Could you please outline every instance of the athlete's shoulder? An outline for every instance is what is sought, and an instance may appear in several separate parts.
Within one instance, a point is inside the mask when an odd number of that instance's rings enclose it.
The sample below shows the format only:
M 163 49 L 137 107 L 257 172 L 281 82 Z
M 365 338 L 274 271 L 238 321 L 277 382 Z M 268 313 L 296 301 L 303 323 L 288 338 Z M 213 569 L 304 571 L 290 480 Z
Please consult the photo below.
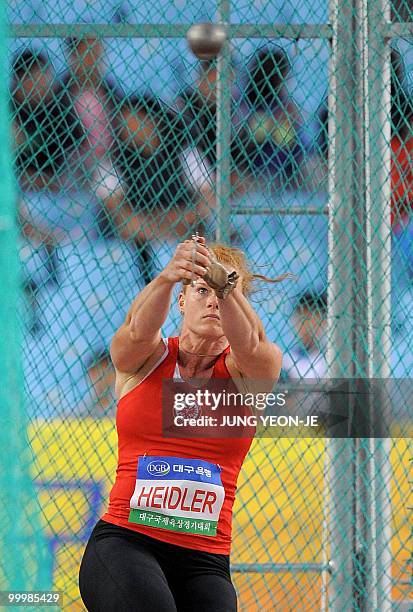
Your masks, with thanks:
M 123 373 L 115 368 L 116 379 L 115 384 L 115 392 L 118 400 L 131 390 L 136 387 L 156 369 L 158 365 L 167 358 L 169 351 L 169 344 L 167 338 L 162 338 L 157 348 L 138 371 L 134 373 Z

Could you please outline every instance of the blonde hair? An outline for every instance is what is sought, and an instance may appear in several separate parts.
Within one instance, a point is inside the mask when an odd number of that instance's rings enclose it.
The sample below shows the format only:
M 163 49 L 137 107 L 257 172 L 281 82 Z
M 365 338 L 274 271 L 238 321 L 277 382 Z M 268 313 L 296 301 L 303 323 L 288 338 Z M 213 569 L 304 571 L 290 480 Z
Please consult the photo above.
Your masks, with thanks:
M 264 275 L 253 273 L 250 267 L 244 252 L 238 248 L 225 245 L 221 243 L 213 243 L 207 247 L 214 255 L 218 261 L 224 265 L 235 269 L 242 276 L 242 292 L 247 297 L 253 292 L 253 280 L 262 280 L 267 282 L 276 283 L 280 282 L 285 279 L 295 277 L 290 273 L 284 273 L 274 278 L 270 278 Z M 184 284 L 184 291 L 186 287 Z

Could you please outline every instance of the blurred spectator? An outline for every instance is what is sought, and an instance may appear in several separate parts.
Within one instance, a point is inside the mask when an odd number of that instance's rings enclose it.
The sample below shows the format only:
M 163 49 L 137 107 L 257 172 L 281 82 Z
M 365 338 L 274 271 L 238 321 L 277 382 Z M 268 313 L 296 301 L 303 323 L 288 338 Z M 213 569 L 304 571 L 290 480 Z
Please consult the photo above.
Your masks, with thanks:
M 44 245 L 46 265 L 36 271 L 36 276 L 24 280 L 41 291 L 48 279 L 56 280 L 57 268 L 54 247 L 72 241 L 93 240 L 98 238 L 98 199 L 90 194 L 85 183 L 79 190 L 79 180 L 84 183 L 85 171 L 106 153 L 112 141 L 107 137 L 108 119 L 102 120 L 103 107 L 100 102 L 102 91 L 101 80 L 98 69 L 102 49 L 100 41 L 71 39 L 67 44 L 70 51 L 70 70 L 61 82 L 55 81 L 53 72 L 43 56 L 26 51 L 16 59 L 14 73 L 20 77 L 19 87 L 15 86 L 14 99 L 17 126 L 25 128 L 26 139 L 24 153 L 29 160 L 25 163 L 30 172 L 25 178 L 19 206 L 20 223 L 23 235 L 27 240 L 23 247 L 39 250 L 39 243 Z M 16 137 L 18 144 L 22 137 L 18 131 Z
M 392 153 L 391 162 L 391 221 L 393 228 L 396 232 L 400 231 L 400 224 L 405 224 L 413 206 L 413 103 L 403 86 L 405 75 L 403 59 L 397 51 L 392 48 L 391 55 L 391 149 Z
M 116 139 L 112 151 L 112 163 L 102 164 L 95 175 L 95 187 L 97 195 L 101 198 L 120 235 L 126 240 L 132 240 L 144 254 L 143 246 L 154 239 L 182 239 L 191 235 L 202 220 L 208 217 L 214 199 L 209 176 L 211 172 L 198 150 L 188 139 L 184 126 L 175 113 L 164 107 L 156 98 L 132 96 L 122 100 L 115 118 Z M 149 264 L 147 255 L 145 265 Z
M 392 244 L 392 286 L 395 297 L 400 296 L 404 289 L 410 285 L 413 277 L 413 139 L 413 102 L 406 90 L 406 72 L 403 58 L 397 50 L 391 49 L 391 155 L 391 221 L 393 229 Z
M 300 177 L 299 186 L 301 191 L 316 193 L 324 193 L 328 192 L 328 150 L 329 146 L 328 133 L 328 100 L 324 97 L 316 113 L 308 123 L 307 129 L 308 143 L 306 147 L 307 151 L 300 164 Z
M 391 49 L 391 166 L 390 170 L 391 186 L 391 224 L 396 234 L 402 232 L 402 226 L 406 226 L 413 206 L 413 101 L 404 88 L 405 76 L 405 71 L 403 58 L 397 50 Z M 317 142 L 317 147 L 324 158 L 327 172 L 328 154 L 328 113 L 327 100 L 322 105 L 319 114 L 319 136 Z M 311 168 L 311 173 L 314 174 L 314 168 Z
M 320 379 L 326 376 L 327 369 L 324 352 L 326 326 L 327 304 L 326 294 L 316 294 L 310 292 L 302 294 L 296 305 L 292 316 L 292 320 L 300 342 L 290 352 L 285 354 L 283 360 L 283 369 L 288 378 L 294 379 L 303 378 L 309 378 Z
M 89 416 L 97 418 L 110 416 L 111 417 L 115 416 L 116 408 L 115 383 L 115 372 L 111 360 L 109 352 L 105 349 L 96 352 L 90 357 L 86 365 L 88 379 L 90 384 L 90 388 L 85 401 L 77 412 L 79 416 L 85 417 Z
M 14 58 L 12 70 L 12 109 L 15 146 L 15 158 L 18 176 L 23 189 L 39 189 L 43 188 L 58 189 L 63 181 L 62 175 L 66 169 L 66 157 L 81 137 L 81 133 L 66 93 L 56 89 L 54 71 L 43 54 L 27 49 Z
M 178 105 L 180 109 L 184 114 L 185 123 L 192 133 L 197 144 L 201 151 L 207 158 L 212 167 L 215 168 L 216 162 L 216 80 L 217 76 L 216 61 L 202 61 L 200 65 L 198 80 L 195 87 L 187 89 L 180 93 L 178 100 Z
M 187 88 L 180 93 L 178 99 L 178 106 L 183 114 L 185 123 L 190 130 L 197 145 L 205 156 L 212 167 L 216 169 L 216 108 L 217 86 L 217 62 L 214 60 L 210 61 L 201 61 L 197 81 L 194 87 Z
M 187 127 L 190 131 L 193 140 L 208 162 L 211 168 L 216 172 L 217 158 L 217 141 L 216 137 L 217 131 L 216 106 L 217 88 L 217 61 L 201 61 L 196 87 L 188 88 L 180 93 L 177 103 Z M 252 157 L 253 151 L 249 136 L 244 124 L 244 118 L 234 111 L 232 112 L 231 163 L 231 183 L 233 190 L 235 187 L 234 182 L 237 174 L 240 179 L 254 167 L 248 160 Z M 238 94 L 234 89 L 232 96 L 232 103 L 237 100 Z
M 391 168 L 391 221 L 393 229 L 392 246 L 392 288 L 397 299 L 406 286 L 410 286 L 413 275 L 413 250 L 412 245 L 413 227 L 413 102 L 404 87 L 406 78 L 404 62 L 402 57 L 398 51 L 391 49 L 391 105 L 391 122 L 392 130 L 391 147 L 392 151 Z
M 55 85 L 55 76 L 53 68 L 42 53 L 29 49 L 25 49 L 14 57 L 12 69 L 11 98 L 15 147 L 15 158 L 17 175 L 23 191 L 20 198 L 18 209 L 22 238 L 20 245 L 20 256 L 22 263 L 22 281 L 32 312 L 33 319 L 30 329 L 33 334 L 39 330 L 37 315 L 37 298 L 39 289 L 50 282 L 56 281 L 56 273 L 54 253 L 55 239 L 49 226 L 43 215 L 35 219 L 34 209 L 31 205 L 43 192 L 55 197 L 64 182 L 67 169 L 67 157 L 73 149 L 75 138 L 81 135 L 74 115 L 71 111 L 67 95 L 59 95 Z M 32 253 L 28 259 L 27 252 Z
M 259 174 L 276 180 L 279 185 L 291 184 L 303 156 L 303 145 L 300 134 L 300 117 L 298 108 L 287 90 L 286 84 L 291 70 L 291 65 L 287 54 L 281 47 L 275 46 L 268 48 L 263 48 L 255 55 L 248 68 L 248 78 L 245 96 L 248 128 L 251 141 L 251 148 L 252 160 Z
M 68 52 L 69 71 L 63 79 L 61 85 L 61 90 L 66 91 L 68 95 L 79 120 L 84 136 L 79 147 L 80 160 L 79 165 L 89 172 L 94 170 L 97 164 L 105 157 L 113 142 L 111 120 L 113 113 L 112 100 L 112 93 L 102 77 L 103 47 L 102 40 L 95 38 L 80 39 L 72 38 L 66 41 Z

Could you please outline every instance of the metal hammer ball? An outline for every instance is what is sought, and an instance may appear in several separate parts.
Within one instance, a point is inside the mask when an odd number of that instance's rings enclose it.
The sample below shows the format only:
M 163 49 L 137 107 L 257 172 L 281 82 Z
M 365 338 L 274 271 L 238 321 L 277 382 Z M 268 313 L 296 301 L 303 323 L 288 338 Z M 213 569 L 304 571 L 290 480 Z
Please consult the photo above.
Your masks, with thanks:
M 226 33 L 223 25 L 211 23 L 200 23 L 192 26 L 187 32 L 187 40 L 190 47 L 195 56 L 201 60 L 212 60 L 219 54 L 226 39 Z

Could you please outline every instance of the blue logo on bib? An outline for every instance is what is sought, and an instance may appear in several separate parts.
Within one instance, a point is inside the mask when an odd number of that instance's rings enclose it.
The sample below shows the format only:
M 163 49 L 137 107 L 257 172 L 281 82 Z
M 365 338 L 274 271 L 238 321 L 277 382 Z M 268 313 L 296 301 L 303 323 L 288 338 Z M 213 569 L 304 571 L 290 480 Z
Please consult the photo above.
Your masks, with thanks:
M 151 462 L 147 465 L 147 472 L 152 475 L 159 476 L 163 476 L 167 475 L 170 471 L 170 466 L 167 462 L 163 461 L 156 460 Z

